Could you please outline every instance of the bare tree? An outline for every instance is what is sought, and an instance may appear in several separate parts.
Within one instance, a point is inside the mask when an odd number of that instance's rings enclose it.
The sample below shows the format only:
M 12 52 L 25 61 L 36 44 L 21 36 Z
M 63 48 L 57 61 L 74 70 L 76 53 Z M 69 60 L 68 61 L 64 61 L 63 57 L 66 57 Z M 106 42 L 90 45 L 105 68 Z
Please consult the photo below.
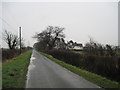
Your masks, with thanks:
M 55 43 L 55 49 L 58 49 L 63 50 L 67 49 L 67 44 L 66 44 L 64 39 L 62 37 L 61 39 L 57 39 Z
M 103 56 L 115 56 L 116 54 L 116 49 L 113 49 L 115 48 L 110 45 L 106 44 L 106 46 L 103 45 L 95 41 L 94 41 L 92 37 L 91 36 L 89 42 L 87 42 L 84 48 L 84 50 L 88 52 L 90 54 L 98 55 Z
M 6 30 L 5 29 L 3 36 L 4 41 L 8 44 L 9 49 L 15 49 L 16 45 L 17 46 L 19 38 L 18 40 L 18 36 L 11 33 Z
M 65 36 L 63 32 L 64 28 L 58 27 L 59 26 L 53 27 L 54 26 L 49 26 L 46 28 L 47 29 L 43 31 L 35 36 L 38 40 L 38 42 L 41 42 L 38 44 L 43 44 L 40 46 L 43 46 L 43 49 L 49 49 L 49 50 L 54 48 L 56 44 L 55 44 L 58 39 L 65 38 Z
M 106 54 L 110 56 L 115 56 L 117 51 L 118 50 L 116 50 L 110 45 L 106 44 L 106 51 L 107 53 Z

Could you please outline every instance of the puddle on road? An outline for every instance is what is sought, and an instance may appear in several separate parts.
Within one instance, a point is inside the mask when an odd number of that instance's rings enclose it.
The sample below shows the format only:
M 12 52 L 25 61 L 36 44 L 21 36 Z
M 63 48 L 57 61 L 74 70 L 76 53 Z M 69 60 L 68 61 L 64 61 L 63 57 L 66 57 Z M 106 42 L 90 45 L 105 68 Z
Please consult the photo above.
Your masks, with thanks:
M 30 60 L 30 65 L 33 64 L 33 60 L 37 59 L 35 57 L 31 57 Z
M 29 71 L 35 67 L 35 64 L 34 66 L 33 62 L 36 58 L 32 56 L 31 56 L 30 60 L 30 64 L 28 68 L 28 72 Z
M 28 67 L 28 71 L 26 77 L 27 75 L 26 85 L 27 85 L 30 78 L 30 71 L 34 69 L 35 68 L 35 64 L 34 66 L 33 62 L 36 58 L 32 55 L 34 54 L 32 54 L 30 59 L 30 63 Z

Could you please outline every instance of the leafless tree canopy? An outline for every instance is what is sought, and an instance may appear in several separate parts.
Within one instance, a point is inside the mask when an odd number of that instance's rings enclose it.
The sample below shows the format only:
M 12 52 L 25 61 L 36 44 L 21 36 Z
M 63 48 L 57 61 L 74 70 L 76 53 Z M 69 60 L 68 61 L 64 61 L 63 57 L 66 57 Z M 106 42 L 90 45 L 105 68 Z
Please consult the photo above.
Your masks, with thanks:
M 11 33 L 6 30 L 5 29 L 3 36 L 4 41 L 8 44 L 9 49 L 15 49 L 16 45 L 17 46 L 19 38 L 18 40 L 18 36 Z
M 54 27 L 52 26 L 48 26 L 45 30 L 40 33 L 36 35 L 37 40 L 38 38 L 39 46 L 40 44 L 41 48 L 46 49 L 50 49 L 48 50 L 53 49 L 53 46 L 54 48 L 57 44 L 56 45 L 57 42 L 62 40 L 62 42 L 65 37 L 64 33 L 63 32 L 64 28 L 58 27 L 59 26 Z
M 90 54 L 98 55 L 103 56 L 115 56 L 116 55 L 116 51 L 117 49 L 116 48 L 111 46 L 111 45 L 106 44 L 105 46 L 101 44 L 96 42 L 97 41 L 92 40 L 94 39 L 90 37 L 90 38 L 89 42 L 87 42 L 84 48 L 84 50 L 88 52 Z

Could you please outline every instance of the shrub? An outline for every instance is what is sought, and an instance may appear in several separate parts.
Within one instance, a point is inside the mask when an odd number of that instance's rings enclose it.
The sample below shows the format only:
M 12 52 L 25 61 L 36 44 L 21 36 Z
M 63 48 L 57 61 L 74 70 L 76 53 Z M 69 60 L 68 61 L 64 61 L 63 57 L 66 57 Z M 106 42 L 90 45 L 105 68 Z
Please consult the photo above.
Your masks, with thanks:
M 80 67 L 82 69 L 88 70 L 88 71 L 99 74 L 100 75 L 104 76 L 110 79 L 118 81 L 119 76 L 118 71 L 119 68 L 117 67 L 119 66 L 118 63 L 118 57 L 120 61 L 120 57 L 114 56 L 100 56 L 87 54 L 87 55 L 75 53 L 70 51 L 56 50 L 50 50 L 48 51 L 42 51 L 45 53 L 52 55 L 53 57 L 63 61 L 69 64 L 71 64 L 75 66 Z
M 58 50 L 50 50 L 48 51 L 43 51 L 46 53 L 50 54 L 54 57 L 59 59 L 67 63 L 77 66 L 79 66 L 80 60 L 79 62 L 80 58 L 80 55 L 70 51 Z
M 110 77 L 112 79 L 113 77 L 116 81 L 118 79 L 116 78 L 118 75 L 118 57 L 106 56 L 101 56 L 89 55 L 91 56 L 86 56 L 85 60 L 84 58 L 84 62 L 83 66 L 84 64 L 84 69 L 86 69 L 92 72 L 102 75 L 106 77 Z
M 10 59 L 20 54 L 20 53 L 19 49 L 12 49 L 14 50 L 6 49 L 2 49 L 2 61 L 7 61 L 5 60 Z M 26 50 L 22 50 L 22 52 L 28 51 Z
M 99 56 L 116 56 L 116 52 L 118 47 L 116 46 L 114 46 L 106 44 L 105 46 L 101 44 L 96 42 L 96 41 L 93 40 L 93 38 L 90 38 L 90 41 L 85 44 L 84 51 L 88 52 L 87 53 Z

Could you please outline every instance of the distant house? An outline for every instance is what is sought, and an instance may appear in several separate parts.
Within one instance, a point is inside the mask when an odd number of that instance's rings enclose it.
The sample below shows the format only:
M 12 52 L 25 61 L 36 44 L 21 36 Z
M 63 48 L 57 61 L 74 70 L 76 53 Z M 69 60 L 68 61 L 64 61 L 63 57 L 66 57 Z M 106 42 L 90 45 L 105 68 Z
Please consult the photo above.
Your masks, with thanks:
M 75 44 L 73 48 L 71 49 L 79 51 L 83 50 L 83 45 L 81 44 L 77 44 L 79 43 Z

